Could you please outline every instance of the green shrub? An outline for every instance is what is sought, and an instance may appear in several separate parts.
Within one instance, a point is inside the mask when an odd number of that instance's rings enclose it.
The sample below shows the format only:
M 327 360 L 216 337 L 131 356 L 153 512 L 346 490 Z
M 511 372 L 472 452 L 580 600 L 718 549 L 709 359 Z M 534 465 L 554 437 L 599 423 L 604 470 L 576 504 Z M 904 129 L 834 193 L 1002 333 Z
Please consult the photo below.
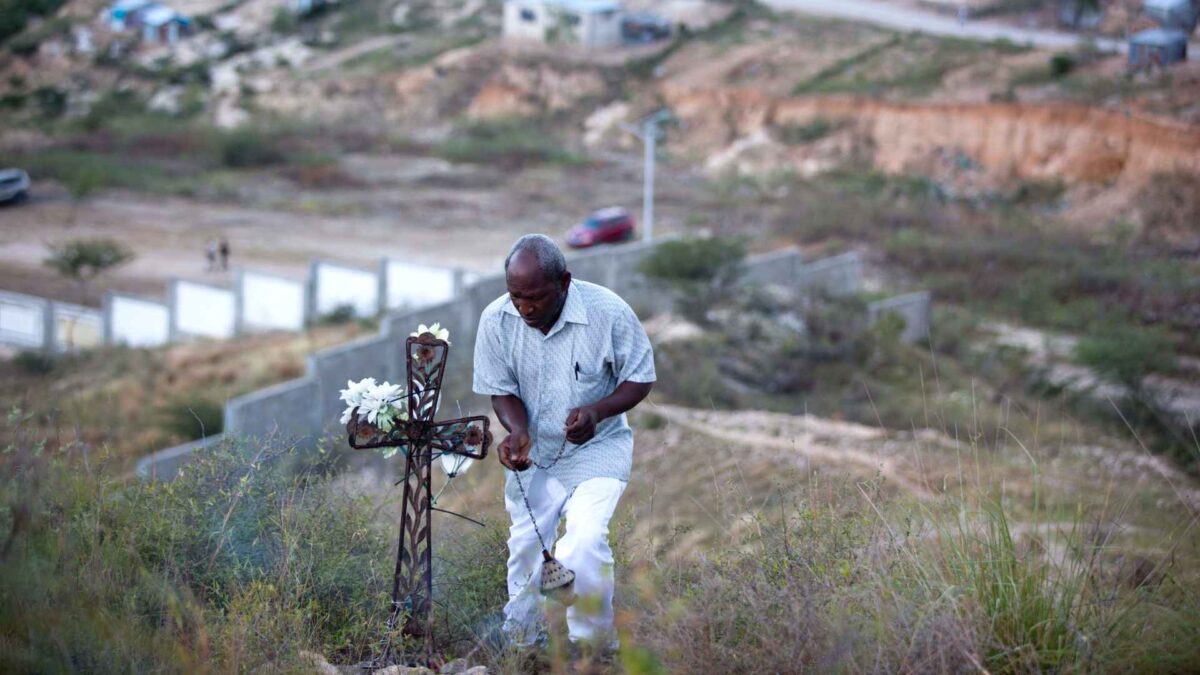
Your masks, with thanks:
M 31 18 L 48 16 L 55 13 L 67 0 L 0 0 L 0 42 L 4 42 L 24 29 Z
M 731 297 L 743 273 L 743 263 L 746 253 L 744 242 L 740 239 L 719 238 L 674 240 L 665 242 L 656 247 L 641 263 L 641 271 L 650 278 L 666 284 L 676 292 L 676 304 L 681 314 L 698 323 L 708 324 L 708 310 Z
M 0 478 L 0 523 L 7 539 L 0 560 L 0 668 L 3 672 L 225 672 L 259 670 L 299 672 L 298 651 L 306 648 L 349 663 L 365 657 L 387 609 L 391 575 L 390 536 L 377 526 L 370 500 L 333 487 L 328 467 L 320 465 L 294 472 L 288 450 L 261 452 L 231 445 L 199 454 L 174 483 L 134 482 L 106 478 L 86 468 L 104 460 L 95 450 L 89 464 L 78 462 L 78 447 L 41 452 L 13 451 Z
M 43 86 L 33 90 L 33 97 L 42 115 L 49 119 L 56 119 L 60 117 L 65 113 L 67 104 L 67 96 L 64 91 L 52 86 Z
M 1056 78 L 1060 78 L 1070 73 L 1075 67 L 1076 63 L 1075 59 L 1072 55 L 1065 53 L 1057 53 L 1052 55 L 1049 61 L 1049 69 L 1051 77 Z
M 22 350 L 15 355 L 12 360 L 14 364 L 25 372 L 36 375 L 46 375 L 53 371 L 56 363 L 54 358 L 39 350 Z
M 582 158 L 564 148 L 563 143 L 547 132 L 546 122 L 534 119 L 512 118 L 503 120 L 471 122 L 459 126 L 450 138 L 437 146 L 436 151 L 441 157 L 454 162 L 488 163 L 511 168 L 537 163 L 575 164 L 581 162 Z
M 332 310 L 320 316 L 317 322 L 322 325 L 339 325 L 348 323 L 354 320 L 357 315 L 354 305 L 347 303 L 339 305 Z
M 126 263 L 134 257 L 133 252 L 123 244 L 113 239 L 98 238 L 96 239 L 76 239 L 50 245 L 51 255 L 44 259 L 43 263 L 64 277 L 76 281 L 80 286 L 83 302 L 87 301 L 88 282 L 108 270 Z
M 223 431 L 224 407 L 220 402 L 202 398 L 192 398 L 168 403 L 159 411 L 160 427 L 163 431 L 188 440 L 193 440 L 216 435 Z
M 1081 339 L 1076 347 L 1075 356 L 1078 362 L 1091 368 L 1104 378 L 1126 387 L 1132 392 L 1141 392 L 1143 379 L 1151 373 L 1170 371 L 1176 366 L 1172 341 L 1158 330 L 1117 326 Z
M 818 117 L 810 122 L 804 124 L 780 126 L 778 132 L 781 141 L 788 144 L 798 145 L 810 143 L 825 137 L 840 126 L 825 118 Z
M 288 159 L 288 155 L 281 146 L 280 139 L 270 132 L 251 128 L 244 128 L 222 135 L 219 141 L 219 154 L 220 162 L 223 166 L 236 169 L 265 167 L 285 163 Z

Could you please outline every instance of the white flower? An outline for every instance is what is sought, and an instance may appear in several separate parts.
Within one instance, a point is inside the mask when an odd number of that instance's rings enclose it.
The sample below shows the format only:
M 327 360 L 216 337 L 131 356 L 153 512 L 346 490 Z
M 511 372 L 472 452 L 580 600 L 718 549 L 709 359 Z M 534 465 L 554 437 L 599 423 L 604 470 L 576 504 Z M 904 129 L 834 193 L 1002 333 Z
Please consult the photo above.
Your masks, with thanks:
M 443 453 L 440 458 L 440 464 L 445 473 L 451 478 L 466 472 L 475 460 L 467 456 L 450 453 Z
M 402 397 L 402 386 L 398 384 L 393 384 L 386 382 L 369 387 L 363 395 L 360 410 L 360 414 L 365 412 L 366 420 L 374 425 L 380 413 L 385 411 L 390 406 Z
M 363 396 L 367 391 L 376 386 L 376 382 L 374 378 L 367 377 L 356 383 L 348 380 L 346 389 L 341 390 L 340 395 L 341 400 L 347 403 L 350 408 L 361 406 Z
M 410 335 L 413 337 L 419 337 L 426 333 L 432 334 L 436 339 L 445 341 L 449 345 L 451 344 L 449 340 L 449 330 L 440 326 L 440 323 L 434 323 L 431 327 L 424 324 L 420 324 L 417 330 Z

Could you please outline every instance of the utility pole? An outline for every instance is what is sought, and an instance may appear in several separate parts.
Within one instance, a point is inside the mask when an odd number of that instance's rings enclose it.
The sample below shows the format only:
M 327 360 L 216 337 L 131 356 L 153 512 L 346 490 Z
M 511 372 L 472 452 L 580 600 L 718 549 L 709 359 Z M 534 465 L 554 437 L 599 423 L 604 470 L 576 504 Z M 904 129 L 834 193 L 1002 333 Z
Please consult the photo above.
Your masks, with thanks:
M 643 242 L 650 243 L 653 239 L 655 154 L 657 142 L 662 134 L 661 124 L 673 118 L 669 110 L 663 109 L 641 119 L 635 125 L 621 124 L 622 128 L 641 139 L 644 147 L 644 176 L 643 199 Z

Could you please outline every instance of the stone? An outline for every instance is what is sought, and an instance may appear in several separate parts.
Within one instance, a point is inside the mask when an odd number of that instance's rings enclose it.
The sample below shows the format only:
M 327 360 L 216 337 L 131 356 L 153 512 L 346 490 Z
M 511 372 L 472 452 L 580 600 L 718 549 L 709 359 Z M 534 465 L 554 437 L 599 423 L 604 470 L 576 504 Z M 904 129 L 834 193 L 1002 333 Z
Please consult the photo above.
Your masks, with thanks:
M 308 651 L 300 651 L 299 656 L 310 663 L 320 675 L 339 675 L 339 670 L 331 664 L 320 654 Z
M 440 668 L 438 672 L 443 675 L 448 674 L 460 674 L 466 671 L 470 668 L 469 662 L 465 659 L 459 658 L 448 662 Z
M 428 668 L 421 666 L 416 666 L 412 667 L 406 666 L 394 665 L 373 672 L 373 675 L 437 675 L 434 671 Z

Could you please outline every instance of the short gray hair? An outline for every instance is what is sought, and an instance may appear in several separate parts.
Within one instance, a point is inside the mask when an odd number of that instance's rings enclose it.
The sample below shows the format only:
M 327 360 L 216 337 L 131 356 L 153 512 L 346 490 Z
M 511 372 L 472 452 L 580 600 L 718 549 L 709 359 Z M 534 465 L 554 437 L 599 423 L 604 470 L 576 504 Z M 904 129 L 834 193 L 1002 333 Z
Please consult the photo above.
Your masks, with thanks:
M 534 255 L 543 274 L 545 279 L 549 281 L 556 281 L 563 278 L 567 271 L 566 259 L 559 247 L 551 238 L 543 234 L 528 234 L 523 236 L 514 244 L 505 260 L 504 267 L 506 273 L 511 261 L 518 252 L 525 251 Z

